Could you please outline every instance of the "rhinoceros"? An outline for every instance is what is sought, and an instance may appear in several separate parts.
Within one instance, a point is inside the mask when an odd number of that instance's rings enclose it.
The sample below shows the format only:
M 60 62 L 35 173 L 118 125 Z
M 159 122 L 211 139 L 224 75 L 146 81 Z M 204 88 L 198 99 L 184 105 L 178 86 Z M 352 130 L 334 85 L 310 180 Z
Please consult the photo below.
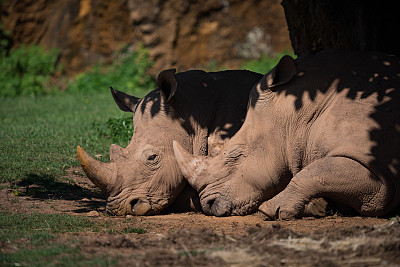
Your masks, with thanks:
M 158 77 L 158 88 L 152 91 L 142 99 L 124 93 L 111 88 L 112 96 L 122 111 L 133 112 L 134 133 L 128 146 L 124 149 L 116 145 L 110 145 L 110 163 L 104 163 L 94 159 L 79 146 L 77 150 L 78 157 L 85 173 L 95 185 L 99 187 L 107 199 L 106 212 L 116 215 L 151 215 L 158 214 L 174 203 L 175 209 L 196 208 L 195 201 L 197 194 L 187 183 L 184 179 L 174 157 L 172 141 L 177 140 L 188 150 L 196 155 L 206 155 L 215 153 L 222 144 L 239 130 L 244 120 L 248 102 L 249 93 L 254 84 L 260 80 L 263 75 L 244 70 L 213 72 L 208 73 L 200 70 L 192 70 L 175 74 L 175 69 L 162 71 Z M 192 203 L 181 203 L 187 201 Z
M 400 65 L 398 58 L 380 53 L 330 50 L 296 59 L 286 56 L 251 89 L 249 100 L 249 109 L 242 127 L 224 146 L 216 157 L 192 155 L 179 145 L 179 141 L 173 143 L 175 156 L 184 176 L 199 193 L 202 209 L 206 214 L 218 216 L 243 215 L 259 210 L 271 219 L 290 219 L 302 217 L 305 205 L 313 199 L 321 197 L 365 216 L 381 216 L 389 213 L 400 205 Z

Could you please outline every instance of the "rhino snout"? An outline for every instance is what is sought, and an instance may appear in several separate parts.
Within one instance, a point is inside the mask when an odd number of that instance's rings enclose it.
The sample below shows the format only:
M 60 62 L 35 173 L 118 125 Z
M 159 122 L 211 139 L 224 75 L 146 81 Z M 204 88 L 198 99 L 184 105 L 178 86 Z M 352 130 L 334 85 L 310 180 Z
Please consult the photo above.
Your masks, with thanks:
M 232 203 L 227 200 L 223 198 L 217 198 L 208 199 L 205 206 L 203 206 L 203 210 L 205 213 L 219 217 L 227 216 L 231 215 L 232 211 Z

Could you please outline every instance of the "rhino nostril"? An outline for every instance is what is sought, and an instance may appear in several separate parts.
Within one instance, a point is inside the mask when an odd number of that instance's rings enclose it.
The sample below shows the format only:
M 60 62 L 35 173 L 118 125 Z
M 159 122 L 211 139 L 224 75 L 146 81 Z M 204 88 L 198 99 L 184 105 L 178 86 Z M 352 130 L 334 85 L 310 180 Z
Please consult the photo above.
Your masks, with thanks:
M 139 199 L 134 199 L 130 202 L 131 208 L 131 209 L 134 213 L 135 209 L 135 205 L 138 203 Z
M 203 211 L 206 215 L 213 215 L 211 211 L 211 207 L 212 207 L 215 200 L 215 198 L 211 198 L 213 199 L 208 199 L 207 201 L 203 202 L 201 202 L 201 206 Z
M 207 205 L 210 207 L 214 204 L 215 200 L 215 198 L 207 200 Z

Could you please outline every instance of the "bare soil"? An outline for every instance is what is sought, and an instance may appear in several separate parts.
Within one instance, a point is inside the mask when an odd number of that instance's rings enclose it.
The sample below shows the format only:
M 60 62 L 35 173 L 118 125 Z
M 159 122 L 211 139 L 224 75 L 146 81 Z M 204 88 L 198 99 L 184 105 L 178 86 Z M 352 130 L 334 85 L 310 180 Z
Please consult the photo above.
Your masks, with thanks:
M 108 216 L 105 212 L 105 200 L 100 193 L 81 172 L 79 168 L 71 168 L 66 178 L 71 182 L 66 187 L 64 182 L 52 186 L 65 187 L 60 190 L 47 189 L 42 185 L 29 184 L 16 190 L 7 187 L 0 190 L 0 202 L 3 210 L 21 213 L 62 213 L 89 216 L 101 225 L 111 225 L 114 230 L 128 227 L 146 230 L 145 234 L 131 233 L 124 234 L 120 231 L 109 232 L 105 229 L 99 232 L 86 232 L 59 234 L 58 241 L 77 242 L 83 253 L 89 255 L 107 255 L 118 259 L 118 266 L 383 266 L 400 266 L 400 218 L 377 218 L 334 215 L 322 218 L 307 218 L 289 221 L 267 221 L 261 213 L 250 215 L 218 218 L 192 212 L 154 216 L 144 216 L 124 218 Z M 2 251 L 9 251 L 13 248 L 3 247 Z

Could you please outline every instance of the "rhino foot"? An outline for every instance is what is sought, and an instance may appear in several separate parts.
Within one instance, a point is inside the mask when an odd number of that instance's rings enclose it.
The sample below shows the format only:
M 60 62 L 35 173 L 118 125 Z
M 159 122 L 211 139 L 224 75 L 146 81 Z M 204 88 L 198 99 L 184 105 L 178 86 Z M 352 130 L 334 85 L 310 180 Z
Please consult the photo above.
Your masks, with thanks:
M 322 217 L 326 216 L 327 212 L 328 202 L 323 198 L 314 198 L 305 206 L 304 211 L 304 216 L 308 216 L 309 217 L 311 216 Z
M 302 199 L 297 199 L 297 200 L 285 198 L 281 193 L 273 198 L 261 204 L 258 209 L 267 216 L 268 220 L 290 220 L 302 217 L 304 214 L 305 205 L 306 201 Z
M 327 206 L 327 202 L 322 198 L 316 198 L 311 200 L 311 202 L 307 203 L 301 200 L 296 203 L 286 203 L 282 200 L 283 203 L 279 203 L 280 199 L 272 199 L 263 203 L 259 208 L 259 210 L 266 215 L 269 220 L 275 220 L 279 219 L 284 220 L 288 220 L 298 218 L 305 216 L 311 216 L 322 217 L 326 215 Z
M 293 209 L 287 209 L 283 207 L 281 209 L 280 205 L 276 205 L 267 201 L 266 201 L 259 207 L 259 211 L 260 211 L 266 215 L 268 221 L 269 220 L 279 220 L 277 219 L 284 220 L 288 220 L 295 219 L 297 214 L 297 212 Z

